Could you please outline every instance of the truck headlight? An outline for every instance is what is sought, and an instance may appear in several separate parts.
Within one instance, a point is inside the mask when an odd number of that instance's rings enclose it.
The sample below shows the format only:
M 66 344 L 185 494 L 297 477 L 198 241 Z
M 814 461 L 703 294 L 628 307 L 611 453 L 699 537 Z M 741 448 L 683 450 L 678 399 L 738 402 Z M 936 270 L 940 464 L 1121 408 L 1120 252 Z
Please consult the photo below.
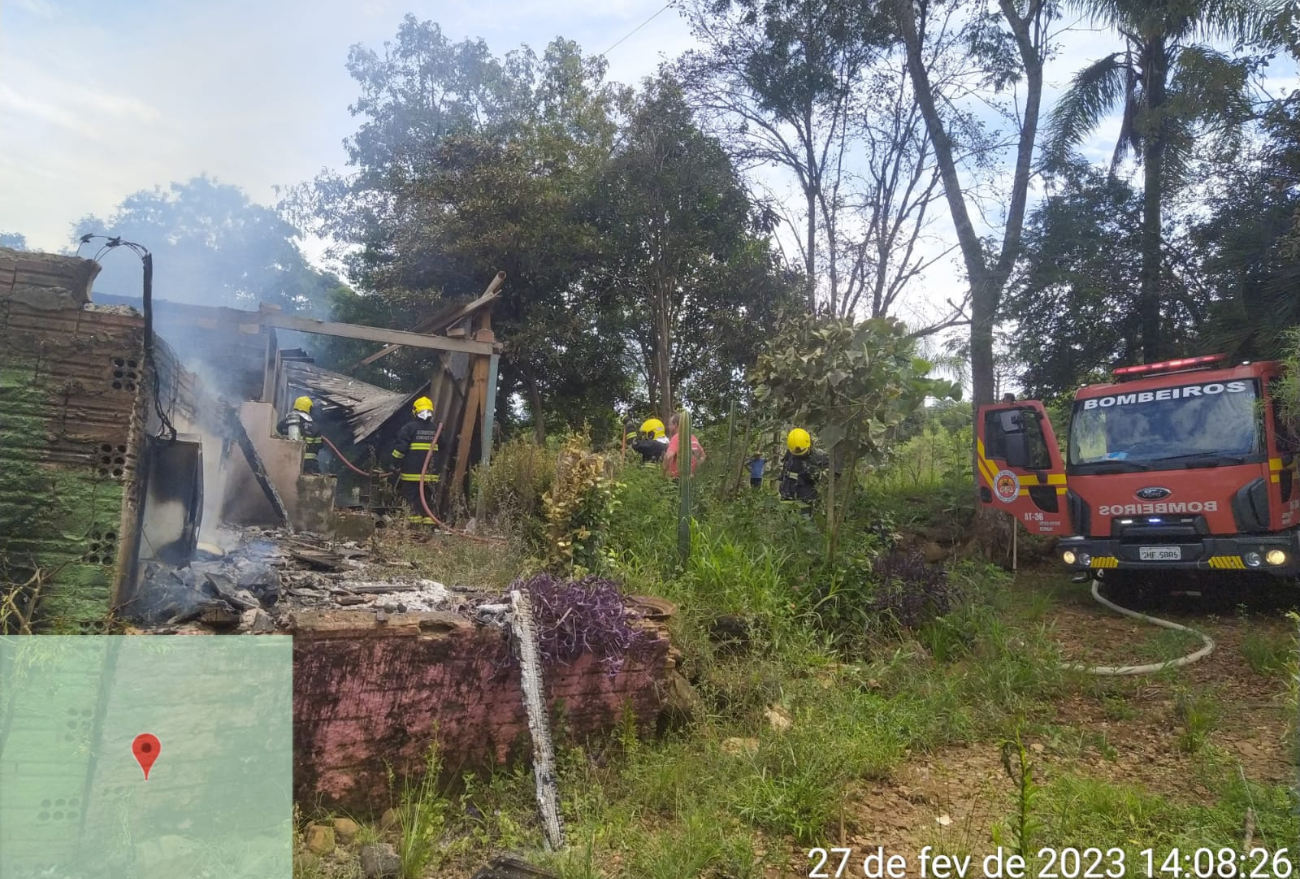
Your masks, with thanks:
M 1076 560 L 1076 554 L 1071 550 L 1067 550 L 1063 552 L 1062 557 L 1063 562 L 1068 565 L 1073 565 Z
M 1276 566 L 1280 566 L 1286 563 L 1287 559 L 1287 555 L 1283 550 L 1277 549 L 1272 549 L 1267 552 L 1265 559 L 1269 565 Z
M 1079 564 L 1086 567 L 1090 565 L 1091 557 L 1089 553 L 1085 552 L 1079 552 L 1077 558 Z
M 1246 566 L 1252 568 L 1257 568 L 1262 565 L 1263 559 L 1260 553 L 1255 551 L 1249 551 L 1242 554 L 1243 560 Z

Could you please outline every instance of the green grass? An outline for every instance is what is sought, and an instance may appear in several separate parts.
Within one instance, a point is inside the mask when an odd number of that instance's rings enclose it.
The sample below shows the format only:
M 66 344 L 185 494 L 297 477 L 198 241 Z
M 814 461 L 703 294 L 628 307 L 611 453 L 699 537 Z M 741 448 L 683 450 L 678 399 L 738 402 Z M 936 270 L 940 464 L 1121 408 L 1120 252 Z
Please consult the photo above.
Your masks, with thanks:
M 1300 829 L 1291 793 L 1283 786 L 1269 786 L 1243 780 L 1233 764 L 1204 760 L 1198 765 L 1198 779 L 1212 794 L 1202 802 L 1190 802 L 1152 793 L 1133 783 L 1114 782 L 1072 774 L 1059 777 L 1044 788 L 1040 814 L 1044 824 L 1044 835 L 1055 847 L 1116 846 L 1126 850 L 1130 864 L 1137 864 L 1137 853 L 1144 848 L 1157 849 L 1157 867 L 1169 848 L 1240 847 L 1247 808 L 1254 811 L 1256 822 L 1256 844 L 1278 847 L 1295 838 Z
M 1187 753 L 1194 753 L 1201 750 L 1217 723 L 1221 709 L 1218 700 L 1210 693 L 1198 692 L 1180 688 L 1175 694 L 1174 713 L 1180 727 L 1177 743 L 1180 749 Z
M 897 780 L 906 765 L 960 744 L 992 748 L 1021 734 L 1046 749 L 1024 753 L 1036 786 L 1031 797 L 1015 800 L 1008 782 L 989 795 L 1006 810 L 994 824 L 1010 841 L 1013 827 L 1029 828 L 1032 845 L 1127 847 L 1198 845 L 1239 836 L 1246 808 L 1253 808 L 1270 840 L 1294 839 L 1298 830 L 1286 790 L 1244 782 L 1214 747 L 1213 733 L 1221 710 L 1213 692 L 1176 688 L 1174 712 L 1160 714 L 1210 795 L 1195 803 L 1084 775 L 1079 767 L 1117 760 L 1129 744 L 1102 727 L 1073 728 L 1059 719 L 1059 702 L 1066 697 L 1094 700 L 1107 721 L 1126 722 L 1152 715 L 1151 700 L 1186 678 L 1178 671 L 1137 680 L 1092 677 L 1062 671 L 1053 621 L 1058 608 L 1097 610 L 1086 589 L 1056 573 L 1028 572 L 1015 579 L 991 566 L 965 562 L 948 571 L 957 599 L 951 611 L 907 629 L 879 624 L 866 614 L 829 614 L 817 603 L 830 585 L 847 586 L 855 600 L 872 597 L 870 526 L 881 522 L 934 537 L 960 532 L 969 513 L 970 485 L 874 475 L 851 510 L 843 557 L 829 565 L 820 521 L 788 513 L 768 490 L 727 497 L 717 444 L 710 445 L 712 469 L 701 470 L 691 561 L 679 570 L 676 549 L 676 491 L 657 472 L 629 466 L 620 473 L 620 505 L 608 531 L 609 570 L 630 593 L 662 596 L 678 606 L 671 633 L 699 702 L 691 722 L 654 740 L 641 740 L 631 723 L 603 740 L 573 743 L 558 730 L 559 786 L 569 846 L 561 853 L 542 855 L 531 773 L 524 765 L 461 779 L 456 789 L 410 790 L 403 802 L 430 805 L 410 812 L 418 838 L 436 841 L 433 851 L 416 850 L 409 861 L 473 871 L 489 854 L 507 849 L 529 851 L 565 879 L 691 877 L 758 879 L 770 867 L 786 867 L 791 845 L 827 845 L 862 787 Z M 527 548 L 410 541 L 402 551 L 423 577 L 501 588 L 523 568 Z M 1120 647 L 1117 663 L 1175 658 L 1198 646 L 1195 637 L 1153 630 Z M 722 614 L 744 618 L 751 637 L 738 648 L 725 649 L 710 638 L 710 626 Z M 1249 648 L 1261 669 L 1283 668 L 1290 644 L 1261 635 Z M 975 851 L 989 842 L 990 827 L 971 825 L 957 844 Z M 789 729 L 776 729 L 764 714 L 775 704 L 793 721 Z M 728 738 L 756 742 L 755 748 L 723 748 Z
M 1288 634 L 1274 633 L 1252 629 L 1243 636 L 1240 647 L 1240 651 L 1251 669 L 1262 675 L 1273 677 L 1280 677 L 1286 675 L 1296 653 L 1294 638 Z

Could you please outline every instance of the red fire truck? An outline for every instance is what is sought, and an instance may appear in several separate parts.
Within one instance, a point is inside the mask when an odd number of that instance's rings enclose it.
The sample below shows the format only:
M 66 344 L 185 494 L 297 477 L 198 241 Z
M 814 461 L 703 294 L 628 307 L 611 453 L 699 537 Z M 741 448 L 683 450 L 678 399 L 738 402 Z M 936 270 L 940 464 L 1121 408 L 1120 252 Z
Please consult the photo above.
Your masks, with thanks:
M 1069 569 L 1109 581 L 1130 573 L 1187 570 L 1263 571 L 1287 578 L 1300 572 L 1300 475 L 1297 471 L 1297 442 L 1283 427 L 1276 395 L 1282 364 L 1271 361 L 1228 366 L 1221 355 L 1181 359 L 1115 369 L 1115 382 L 1084 386 L 1075 395 L 1065 455 L 1040 401 L 1011 402 L 981 407 L 976 421 L 978 479 L 981 504 L 1008 512 L 1032 534 L 1060 535 L 1058 554 Z

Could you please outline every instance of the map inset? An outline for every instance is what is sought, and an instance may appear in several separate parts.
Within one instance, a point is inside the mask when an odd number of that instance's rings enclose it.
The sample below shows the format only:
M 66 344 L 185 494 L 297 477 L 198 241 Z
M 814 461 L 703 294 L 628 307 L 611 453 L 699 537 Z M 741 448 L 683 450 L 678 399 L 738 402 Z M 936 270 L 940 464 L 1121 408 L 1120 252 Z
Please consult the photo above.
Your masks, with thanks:
M 292 638 L 276 636 L 21 636 L 0 638 L 0 879 L 288 879 L 292 874 Z

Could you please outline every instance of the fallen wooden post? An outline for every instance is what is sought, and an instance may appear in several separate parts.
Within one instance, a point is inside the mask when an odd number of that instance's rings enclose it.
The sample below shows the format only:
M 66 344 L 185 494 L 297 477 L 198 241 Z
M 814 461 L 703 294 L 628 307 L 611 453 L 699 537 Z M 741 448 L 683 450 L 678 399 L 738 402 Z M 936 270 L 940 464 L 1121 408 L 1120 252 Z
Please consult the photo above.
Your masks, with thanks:
M 244 455 L 255 478 L 284 527 L 289 530 L 293 530 L 288 511 L 275 487 L 271 481 L 264 465 L 235 408 L 224 398 L 219 398 L 218 402 L 222 412 L 222 417 L 226 427 Z

